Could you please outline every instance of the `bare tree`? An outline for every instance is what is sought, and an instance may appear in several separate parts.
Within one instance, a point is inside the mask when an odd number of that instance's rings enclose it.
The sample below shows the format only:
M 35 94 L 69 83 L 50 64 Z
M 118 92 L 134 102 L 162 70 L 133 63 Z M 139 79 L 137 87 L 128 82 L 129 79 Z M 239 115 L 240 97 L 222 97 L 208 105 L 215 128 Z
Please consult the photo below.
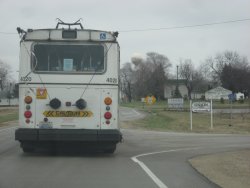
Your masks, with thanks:
M 132 68 L 131 63 L 127 62 L 129 63 L 125 63 L 123 67 L 120 71 L 120 82 L 121 90 L 126 96 L 129 102 L 133 101 L 132 100 L 132 89 L 133 85 L 132 87 L 133 81 L 133 72 Z
M 155 95 L 158 99 L 160 98 L 164 98 L 164 87 L 169 73 L 169 69 L 171 66 L 171 64 L 168 58 L 164 55 L 154 52 L 148 52 L 147 55 L 146 62 L 151 69 L 151 75 L 148 81 L 148 88 L 149 92 Z
M 226 64 L 225 64 L 220 78 L 221 80 L 222 86 L 234 92 L 241 92 L 245 94 L 245 96 L 249 96 L 250 90 L 250 85 L 249 81 L 250 77 L 250 71 L 249 67 L 239 67 Z
M 123 86 L 127 88 L 127 92 L 132 90 L 132 96 L 137 97 L 135 98 L 139 99 L 146 96 L 150 94 L 155 95 L 158 99 L 164 97 L 164 87 L 167 77 L 169 73 L 169 68 L 171 64 L 168 58 L 164 55 L 153 52 L 148 52 L 147 55 L 146 59 L 143 59 L 140 55 L 132 57 L 131 59 L 133 66 L 134 64 L 134 68 L 132 71 L 131 64 L 128 64 L 123 67 L 121 74 L 124 82 L 122 82 L 127 84 Z M 132 72 L 132 76 L 129 77 L 133 80 L 128 80 L 128 72 Z M 129 91 L 129 85 L 131 89 Z
M 216 54 L 216 56 L 215 57 L 211 57 L 205 60 L 205 62 L 206 66 L 210 67 L 210 76 L 214 86 L 217 86 L 222 84 L 221 79 L 222 72 L 225 66 L 225 65 L 229 65 L 233 67 L 238 68 L 246 69 L 248 66 L 248 61 L 246 57 L 240 56 L 237 52 L 233 51 L 224 51 L 226 52 Z
M 10 79 L 10 75 L 11 69 L 9 65 L 5 63 L 1 60 L 0 61 L 0 86 L 1 90 L 4 90 L 7 86 L 10 81 L 11 77 Z
M 181 78 L 185 79 L 185 84 L 187 88 L 188 92 L 188 98 L 191 99 L 191 93 L 193 89 L 193 76 L 195 72 L 195 70 L 192 62 L 191 59 L 186 59 L 183 61 L 181 60 L 180 64 L 179 68 L 180 66 L 180 74 Z

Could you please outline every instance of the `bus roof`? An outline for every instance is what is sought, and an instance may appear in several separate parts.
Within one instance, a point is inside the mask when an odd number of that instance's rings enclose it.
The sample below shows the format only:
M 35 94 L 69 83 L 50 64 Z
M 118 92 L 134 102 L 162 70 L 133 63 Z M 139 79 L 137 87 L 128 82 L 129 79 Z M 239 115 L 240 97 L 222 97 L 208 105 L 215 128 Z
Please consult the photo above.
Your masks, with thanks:
M 116 38 L 118 37 L 118 32 L 112 32 L 96 30 L 80 29 L 38 29 L 34 30 L 32 29 L 28 29 L 25 33 L 22 38 L 22 40 L 27 41 L 81 41 L 110 42 L 116 42 Z

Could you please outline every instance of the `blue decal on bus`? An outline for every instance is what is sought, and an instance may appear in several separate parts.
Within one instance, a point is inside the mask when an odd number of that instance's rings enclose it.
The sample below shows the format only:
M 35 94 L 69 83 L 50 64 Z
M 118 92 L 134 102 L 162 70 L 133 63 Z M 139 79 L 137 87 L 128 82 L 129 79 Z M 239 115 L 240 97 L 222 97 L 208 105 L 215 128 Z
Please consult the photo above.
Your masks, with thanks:
M 102 40 L 106 40 L 106 33 L 100 33 L 100 39 Z

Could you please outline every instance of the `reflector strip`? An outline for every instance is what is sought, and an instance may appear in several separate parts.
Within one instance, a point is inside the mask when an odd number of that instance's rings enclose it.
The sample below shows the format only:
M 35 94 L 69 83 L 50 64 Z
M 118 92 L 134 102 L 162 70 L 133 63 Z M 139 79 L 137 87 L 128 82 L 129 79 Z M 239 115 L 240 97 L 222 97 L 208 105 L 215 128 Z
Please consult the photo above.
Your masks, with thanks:
M 45 117 L 89 117 L 93 116 L 93 113 L 90 111 L 44 111 L 43 114 Z

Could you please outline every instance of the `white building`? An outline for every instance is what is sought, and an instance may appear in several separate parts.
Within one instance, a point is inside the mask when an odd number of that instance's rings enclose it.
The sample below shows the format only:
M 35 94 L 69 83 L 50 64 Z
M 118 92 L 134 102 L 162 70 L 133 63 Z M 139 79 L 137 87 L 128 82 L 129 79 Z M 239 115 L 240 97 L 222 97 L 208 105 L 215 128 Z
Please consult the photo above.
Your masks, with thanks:
M 164 91 L 164 98 L 169 99 L 167 98 L 172 98 L 174 95 L 175 90 L 178 83 L 178 88 L 180 93 L 183 98 L 185 95 L 188 96 L 188 92 L 187 88 L 185 84 L 185 80 L 181 79 L 177 81 L 178 80 L 174 79 L 172 80 L 167 80 L 167 83 L 165 84 Z
M 216 88 L 209 90 L 205 92 L 205 97 L 207 100 L 211 99 L 220 100 L 221 98 L 225 99 L 229 99 L 228 96 L 230 94 L 232 94 L 232 91 L 229 90 L 222 87 L 216 87 Z
M 187 87 L 185 83 L 186 80 L 184 79 L 179 79 L 178 81 L 175 79 L 168 79 L 164 87 L 164 98 L 167 99 L 172 98 L 174 95 L 176 88 L 177 84 L 178 84 L 178 88 L 180 93 L 183 99 L 188 97 L 188 91 Z M 203 92 L 197 92 L 193 91 L 191 94 L 191 98 L 194 99 L 201 99 L 204 94 Z
M 236 100 L 244 99 L 244 94 L 240 92 L 236 93 Z

